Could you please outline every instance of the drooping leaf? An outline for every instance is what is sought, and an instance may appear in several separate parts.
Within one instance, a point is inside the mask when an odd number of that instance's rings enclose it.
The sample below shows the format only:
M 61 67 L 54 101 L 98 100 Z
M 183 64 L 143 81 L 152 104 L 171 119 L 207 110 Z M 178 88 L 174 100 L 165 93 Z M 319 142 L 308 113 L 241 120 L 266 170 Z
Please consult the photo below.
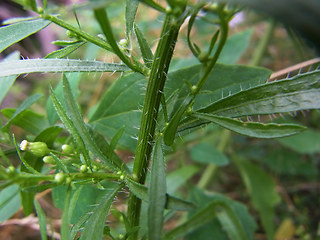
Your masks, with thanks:
M 190 202 L 167 194 L 166 197 L 166 203 L 165 208 L 168 209 L 186 211 L 196 208 L 194 204 Z M 148 189 L 147 187 L 136 182 L 130 179 L 127 179 L 127 185 L 130 190 L 136 196 L 142 200 L 146 202 L 148 202 L 149 198 L 148 193 Z
M 252 115 L 267 114 L 279 113 L 297 111 L 305 109 L 316 109 L 320 108 L 320 70 L 298 75 L 290 79 L 286 79 L 265 84 L 239 92 L 214 103 L 207 107 L 200 109 L 201 112 L 213 113 L 218 115 L 230 117 L 236 117 Z
M 34 200 L 34 204 L 37 214 L 39 221 L 40 231 L 41 235 L 41 239 L 43 240 L 47 240 L 47 228 L 46 217 L 44 212 L 41 206 L 37 200 Z
M 152 60 L 153 62 L 153 57 L 154 57 L 149 45 L 142 32 L 136 24 L 134 27 L 135 34 L 137 38 L 139 46 L 142 56 L 143 60 L 147 67 L 151 68 Z
M 98 146 L 100 146 L 94 140 L 91 135 L 88 128 L 84 122 L 73 95 L 71 91 L 70 85 L 67 79 L 64 74 L 63 83 L 63 90 L 66 107 L 69 116 L 72 121 L 74 126 L 76 130 L 79 134 L 81 138 L 91 152 L 95 155 L 111 168 L 115 170 L 121 170 L 127 166 L 122 162 L 120 158 L 113 158 L 109 159 L 101 150 Z
M 98 61 L 75 60 L 73 59 L 27 59 L 23 60 L 11 61 L 0 62 L 0 77 L 5 76 L 28 73 L 39 72 L 54 72 L 52 73 L 61 72 L 75 72 L 73 71 L 82 72 L 119 72 L 130 71 L 130 69 L 123 64 L 111 63 L 106 63 Z
M 37 19 L 35 20 L 25 21 L 13 24 L 6 26 L 0 28 L 0 52 L 1 52 L 8 47 L 21 40 L 39 31 L 49 25 L 50 22 L 46 20 L 41 19 Z M 0 72 L 2 72 L 2 70 L 0 67 L 1 71 Z M 0 75 L 3 76 L 5 75 Z
M 18 75 L 11 75 L 13 76 L 1 77 L 0 78 L 0 105 L 6 94 L 10 88 L 13 84 Z M 3 61 L 19 60 L 20 53 L 18 52 L 14 52 L 12 53 L 6 57 Z
M 93 239 L 102 239 L 105 222 L 107 216 L 111 205 L 116 195 L 121 189 L 124 185 L 120 184 L 114 188 L 111 192 L 107 194 L 102 198 L 100 203 L 93 209 L 93 212 L 86 223 L 85 226 L 83 233 L 81 235 L 80 240 Z
M 105 136 L 110 139 L 114 136 L 119 129 L 125 126 L 124 132 L 119 142 L 121 146 L 125 147 L 134 152 L 136 147 L 136 139 L 134 139 L 138 134 L 138 130 L 140 123 L 141 113 L 140 109 L 143 103 L 145 90 L 144 89 L 146 82 L 145 78 L 140 74 L 134 73 L 123 76 L 117 79 L 107 91 L 99 103 L 95 111 L 89 120 L 89 124 L 96 130 Z
M 262 224 L 266 232 L 269 240 L 273 239 L 274 229 L 274 225 L 273 221 L 274 215 L 274 208 L 280 201 L 280 197 L 275 188 L 275 184 L 272 178 L 265 172 L 260 168 L 256 166 L 248 161 L 241 159 L 234 159 L 236 164 L 240 171 L 242 177 L 252 201 L 253 205 L 259 213 Z
M 229 163 L 229 159 L 222 153 L 217 150 L 212 146 L 210 144 L 206 143 L 202 142 L 204 143 L 199 143 L 195 145 L 190 148 L 190 155 L 194 161 L 196 161 L 202 163 L 208 163 L 213 164 L 217 166 L 224 166 L 228 164 Z
M 85 44 L 85 42 L 81 42 L 73 44 L 52 52 L 48 54 L 45 58 L 46 59 L 58 59 L 63 58 L 69 55 L 76 50 Z
M 0 220 L 1 222 L 5 221 L 11 217 L 19 210 L 21 206 L 21 202 L 19 194 L 19 186 L 17 185 L 12 185 L 0 191 Z
M 159 240 L 161 239 L 164 217 L 164 212 L 166 201 L 166 178 L 164 158 L 162 146 L 162 137 L 160 136 L 156 139 L 152 155 L 152 163 L 151 168 L 149 189 L 148 193 L 149 197 L 148 214 L 148 233 L 149 239 Z
M 193 116 L 202 120 L 209 121 L 217 124 L 223 127 L 228 129 L 246 136 L 254 137 L 259 138 L 276 138 L 288 136 L 299 133 L 307 128 L 300 125 L 292 124 L 277 124 L 273 123 L 265 124 L 257 122 L 244 122 L 227 117 L 223 117 L 211 114 L 199 113 L 195 113 Z
M 139 3 L 139 0 L 126 0 L 126 33 L 127 39 L 130 39 L 130 36 L 133 28 L 134 22 L 134 21 L 138 7 Z

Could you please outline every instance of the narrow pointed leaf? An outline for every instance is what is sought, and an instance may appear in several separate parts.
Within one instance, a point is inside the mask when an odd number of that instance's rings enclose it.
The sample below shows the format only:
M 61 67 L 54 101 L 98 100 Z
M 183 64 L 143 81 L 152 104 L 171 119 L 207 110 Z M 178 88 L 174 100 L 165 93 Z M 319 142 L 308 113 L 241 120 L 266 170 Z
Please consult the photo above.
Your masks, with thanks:
M 86 226 L 82 234 L 81 235 L 80 240 L 95 239 L 102 239 L 103 235 L 103 230 L 105 225 L 105 221 L 109 211 L 111 205 L 116 195 L 121 189 L 124 186 L 121 184 L 119 185 L 113 189 L 113 191 L 109 193 L 101 199 L 101 202 L 95 208 L 87 221 L 85 225 Z
M 218 116 L 210 114 L 199 113 L 195 113 L 193 116 L 199 119 L 209 121 L 217 124 L 232 131 L 236 132 L 243 135 L 252 137 L 261 138 L 276 138 L 288 136 L 298 133 L 306 129 L 304 126 L 293 124 L 275 124 L 273 123 L 265 124 L 257 122 L 244 122 L 230 118 Z
M 77 144 L 81 150 L 83 155 L 84 155 L 85 159 L 89 159 L 89 154 L 80 135 L 75 127 L 73 123 L 67 114 L 64 108 L 57 98 L 55 94 L 53 89 L 50 86 L 50 96 L 52 100 L 53 105 L 57 112 L 57 113 L 66 129 L 67 129 L 74 139 Z
M 147 67 L 151 68 L 152 62 L 154 57 L 149 45 L 142 32 L 137 25 L 135 25 L 134 30 L 135 30 L 135 34 L 137 38 L 139 46 L 142 56 L 143 60 Z
M 168 209 L 186 211 L 191 210 L 195 208 L 194 204 L 188 201 L 166 194 L 166 203 L 165 208 Z M 136 182 L 130 179 L 127 179 L 127 185 L 131 192 L 136 196 L 142 200 L 146 202 L 148 202 L 149 199 L 148 194 L 148 189 L 147 187 Z
M 6 94 L 10 88 L 12 86 L 18 75 L 10 75 L 12 76 L 0 77 L 0 105 Z M 20 53 L 18 52 L 13 52 L 13 53 L 7 56 L 3 61 L 5 61 L 18 60 L 20 56 Z
M 72 94 L 70 86 L 68 81 L 64 75 L 63 82 L 63 89 L 66 106 L 68 113 L 68 114 L 74 125 L 74 126 L 81 137 L 83 141 L 91 152 L 95 155 L 111 168 L 115 170 L 119 170 L 124 169 L 126 165 L 118 158 L 114 158 L 110 159 L 101 151 L 98 144 L 96 144 L 90 133 L 88 128 L 84 122 L 82 117 L 76 104 L 76 102 Z
M 75 60 L 73 59 L 25 59 L 27 60 L 8 61 L 0 63 L 0 77 L 26 73 L 41 72 L 77 72 L 114 72 L 118 71 L 121 72 L 126 71 L 130 71 L 130 69 L 124 65 L 120 64 L 112 63 L 106 63 L 98 61 Z
M 273 239 L 274 230 L 275 228 L 274 224 L 274 220 L 275 206 L 279 203 L 281 199 L 279 195 L 276 190 L 276 186 L 274 180 L 264 171 L 260 167 L 256 166 L 248 161 L 241 159 L 234 158 L 236 164 L 240 171 L 242 177 L 252 201 L 254 207 L 259 213 L 262 224 L 267 233 L 268 239 Z
M 163 223 L 164 217 L 163 218 L 166 201 L 166 177 L 164 159 L 163 151 L 162 146 L 162 137 L 159 136 L 156 140 L 153 151 L 152 156 L 152 161 L 150 179 L 150 185 L 148 193 L 149 197 L 148 214 L 148 233 L 149 239 L 155 239 L 153 240 L 161 239 Z
M 138 0 L 141 2 L 147 5 L 148 6 L 153 8 L 161 12 L 165 12 L 166 11 L 165 8 L 162 7 L 162 6 L 151 0 Z
M 50 53 L 45 57 L 45 59 L 49 59 L 49 58 L 53 59 L 57 59 L 63 58 L 69 55 L 76 50 L 85 44 L 85 42 L 80 42 L 78 43 L 74 43 L 76 44 L 69 45 L 65 47 Z
M 36 210 L 39 221 L 39 222 L 41 237 L 42 240 L 47 240 L 47 228 L 46 217 L 44 212 L 41 206 L 37 200 L 35 198 L 34 203 L 34 205 Z
M 8 128 L 10 125 L 15 119 L 20 114 L 27 109 L 34 103 L 43 95 L 39 94 L 36 94 L 27 98 L 16 110 L 10 119 L 3 127 L 4 128 Z
M 139 0 L 126 0 L 126 33 L 127 39 L 130 39 L 130 36 L 133 28 L 135 16 L 136 16 L 137 11 L 139 3 Z
M 50 22 L 46 20 L 40 19 L 36 19 L 38 20 L 25 21 L 13 24 L 6 26 L 0 28 L 0 52 L 1 52 L 8 47 L 17 42 L 39 31 L 49 25 Z
M 119 140 L 123 134 L 125 127 L 123 127 L 118 130 L 118 131 L 113 137 L 110 142 L 110 145 L 108 149 L 108 157 L 111 158 L 113 153 L 116 148 L 119 141 Z
M 223 211 L 223 213 L 227 215 L 230 221 L 229 224 L 231 224 L 233 229 L 236 233 L 237 238 L 233 238 L 231 239 L 243 240 L 247 240 L 246 235 L 244 230 L 239 220 L 234 212 L 230 206 L 224 201 L 218 200 L 214 200 L 206 206 L 202 208 L 198 211 L 184 223 L 167 233 L 164 237 L 165 240 L 176 239 L 185 235 L 193 231 L 216 217 L 220 214 L 218 211 Z
M 164 142 L 167 146 L 171 146 L 174 142 L 175 137 L 176 135 L 177 129 L 181 119 L 190 105 L 191 101 L 192 103 L 193 97 L 190 95 L 188 95 L 184 100 L 179 108 L 170 120 L 164 131 Z
M 298 75 L 290 79 L 286 79 L 264 84 L 238 93 L 216 102 L 205 108 L 199 110 L 199 111 L 209 113 L 230 117 L 236 117 L 252 115 L 265 114 L 279 113 L 303 110 L 304 109 L 316 109 L 320 108 L 320 70 L 315 71 L 299 75 Z

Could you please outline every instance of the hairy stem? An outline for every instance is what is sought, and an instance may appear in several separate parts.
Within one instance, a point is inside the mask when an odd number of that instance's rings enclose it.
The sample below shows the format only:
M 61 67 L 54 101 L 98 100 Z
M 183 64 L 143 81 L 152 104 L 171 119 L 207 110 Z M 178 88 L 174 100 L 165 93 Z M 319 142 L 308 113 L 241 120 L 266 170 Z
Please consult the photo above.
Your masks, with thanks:
M 144 184 L 149 163 L 149 160 L 152 150 L 157 119 L 157 117 L 163 90 L 169 66 L 171 60 L 181 23 L 178 23 L 172 14 L 167 14 L 165 18 L 159 43 L 157 47 L 148 82 L 141 121 L 137 147 L 133 170 L 133 176 L 138 183 Z M 131 194 L 129 201 L 128 212 L 128 216 L 132 227 L 138 226 L 141 206 L 141 200 L 132 195 Z M 137 239 L 137 234 L 131 237 L 131 239 Z

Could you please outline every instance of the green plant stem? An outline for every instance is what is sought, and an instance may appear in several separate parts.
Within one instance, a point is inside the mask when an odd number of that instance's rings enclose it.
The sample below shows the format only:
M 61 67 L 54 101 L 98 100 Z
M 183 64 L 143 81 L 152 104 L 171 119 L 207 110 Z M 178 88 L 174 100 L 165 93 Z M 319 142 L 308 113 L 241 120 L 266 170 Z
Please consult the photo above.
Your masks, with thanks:
M 253 54 L 252 61 L 251 59 L 250 65 L 255 66 L 261 65 L 260 64 L 264 55 L 266 51 L 269 43 L 273 35 L 276 24 L 276 21 L 273 19 L 271 19 L 268 24 L 268 26 L 263 36 Z
M 96 45 L 109 51 L 113 52 L 113 50 L 111 46 L 105 41 L 97 37 L 95 37 L 75 27 L 56 17 L 52 15 L 43 15 L 42 18 L 50 21 L 74 33 L 80 37 Z
M 158 112 L 164 86 L 169 66 L 172 56 L 181 23 L 178 24 L 174 17 L 170 14 L 167 14 L 165 18 L 161 34 L 161 37 L 157 47 L 149 78 L 147 87 L 139 133 L 135 159 L 134 161 L 133 174 L 134 179 L 141 184 L 144 184 L 147 172 L 147 169 L 149 162 L 150 155 L 152 151 Z M 138 226 L 141 206 L 141 200 L 131 194 L 128 207 L 128 217 L 132 227 Z M 131 239 L 137 239 L 137 234 L 133 234 Z
M 199 188 L 205 189 L 211 181 L 216 171 L 217 167 L 215 164 L 208 164 L 208 165 L 205 171 L 202 175 L 202 176 L 198 182 L 198 184 L 197 184 Z M 228 130 L 224 129 L 223 131 L 222 129 L 221 139 L 218 146 L 217 145 L 217 150 L 221 151 L 219 152 L 224 152 L 226 148 L 231 137 L 231 132 Z

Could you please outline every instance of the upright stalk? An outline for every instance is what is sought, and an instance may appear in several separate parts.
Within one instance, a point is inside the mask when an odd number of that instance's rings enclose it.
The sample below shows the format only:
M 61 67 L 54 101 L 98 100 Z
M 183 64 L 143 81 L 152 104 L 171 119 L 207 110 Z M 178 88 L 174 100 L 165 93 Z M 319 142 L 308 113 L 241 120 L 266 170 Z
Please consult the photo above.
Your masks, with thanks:
M 161 34 L 161 37 L 157 47 L 148 81 L 141 122 L 133 170 L 133 176 L 137 182 L 144 184 L 145 182 L 149 160 L 152 150 L 156 126 L 159 107 L 166 78 L 169 66 L 173 53 L 179 30 L 183 21 L 179 21 L 176 17 L 167 12 L 164 22 Z M 132 194 L 130 196 L 128 208 L 128 216 L 132 227 L 135 227 L 139 225 L 139 221 L 141 205 L 141 200 L 137 198 Z M 131 239 L 137 239 L 137 233 L 131 236 Z

